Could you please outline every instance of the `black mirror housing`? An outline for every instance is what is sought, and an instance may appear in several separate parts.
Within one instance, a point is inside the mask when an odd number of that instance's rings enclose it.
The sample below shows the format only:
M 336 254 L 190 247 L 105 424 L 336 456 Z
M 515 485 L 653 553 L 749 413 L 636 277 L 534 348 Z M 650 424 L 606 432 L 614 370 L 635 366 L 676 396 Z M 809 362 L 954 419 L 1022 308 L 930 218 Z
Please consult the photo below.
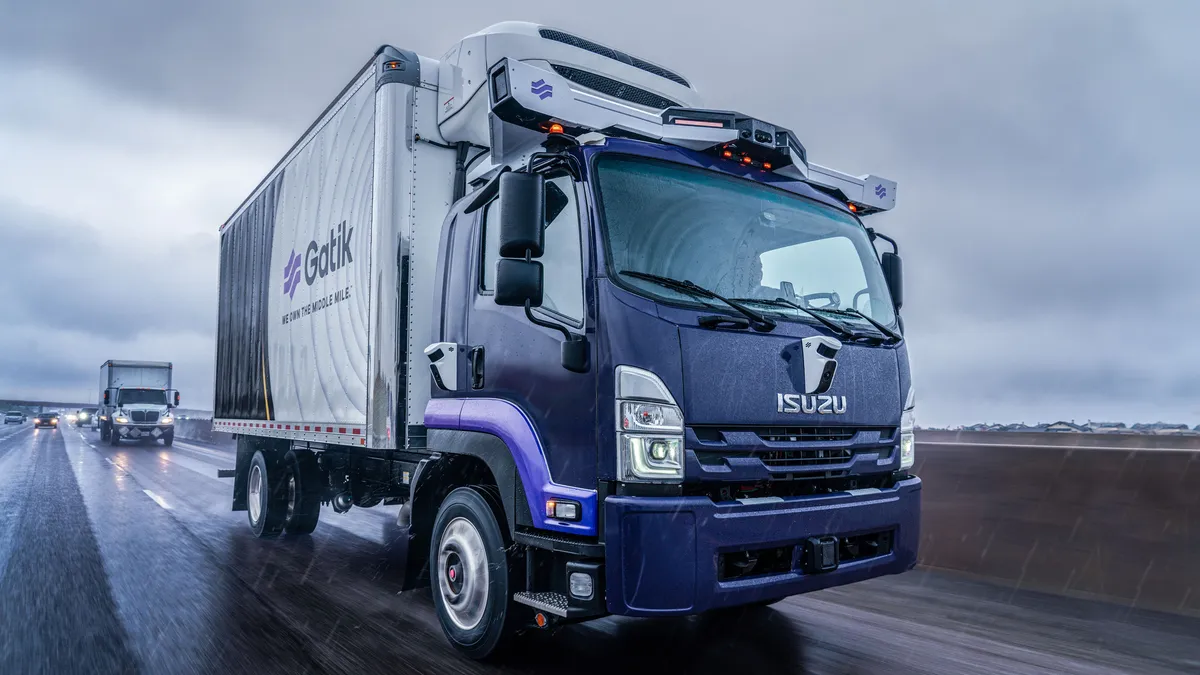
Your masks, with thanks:
M 901 259 L 896 253 L 886 252 L 881 255 L 881 262 L 884 275 L 895 308 L 898 312 L 903 304 L 903 272 Z
M 502 306 L 525 306 L 527 301 L 530 307 L 538 307 L 542 305 L 544 288 L 543 267 L 540 262 L 509 258 L 501 258 L 497 263 L 495 286 L 495 303 Z
M 499 256 L 506 258 L 536 258 L 543 254 L 545 217 L 545 181 L 541 174 L 510 172 L 500 176 L 499 193 L 500 232 L 499 237 Z

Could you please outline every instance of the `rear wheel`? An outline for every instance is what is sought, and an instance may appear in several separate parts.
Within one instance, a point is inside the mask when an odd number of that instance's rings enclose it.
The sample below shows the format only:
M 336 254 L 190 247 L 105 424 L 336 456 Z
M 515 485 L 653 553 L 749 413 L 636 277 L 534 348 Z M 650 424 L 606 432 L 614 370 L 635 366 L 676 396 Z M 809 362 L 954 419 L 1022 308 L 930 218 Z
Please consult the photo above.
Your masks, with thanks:
M 285 456 L 282 481 L 286 496 L 286 512 L 283 528 L 289 534 L 308 534 L 313 532 L 319 521 L 322 487 L 320 479 L 320 472 L 315 456 L 310 452 L 290 450 Z
M 518 566 L 508 557 L 506 541 L 497 517 L 497 508 L 484 492 L 474 487 L 463 487 L 452 491 L 443 502 L 436 518 L 431 539 L 430 568 L 434 602 L 440 623 L 447 638 L 455 648 L 474 659 L 484 659 L 496 653 L 515 632 L 517 610 L 510 597 L 518 588 Z
M 262 450 L 255 452 L 246 475 L 247 485 L 246 494 L 248 519 L 251 528 L 256 537 L 264 538 L 276 536 L 283 528 L 287 507 L 285 496 L 281 487 L 279 463 L 275 461 L 268 461 Z

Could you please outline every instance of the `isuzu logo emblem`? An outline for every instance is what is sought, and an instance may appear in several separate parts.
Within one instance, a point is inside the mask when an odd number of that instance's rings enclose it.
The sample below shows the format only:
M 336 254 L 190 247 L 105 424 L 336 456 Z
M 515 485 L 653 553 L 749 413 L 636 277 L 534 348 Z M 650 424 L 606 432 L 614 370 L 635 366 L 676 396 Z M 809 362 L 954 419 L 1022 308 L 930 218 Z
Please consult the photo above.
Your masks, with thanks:
M 832 385 L 837 369 L 836 355 L 843 345 L 839 340 L 826 336 L 819 335 L 803 339 L 798 351 L 795 345 L 784 351 L 783 357 L 789 364 L 789 375 L 798 389 L 803 384 L 803 394 L 777 393 L 777 411 L 781 413 L 832 414 L 843 414 L 846 410 L 846 397 L 825 395 Z

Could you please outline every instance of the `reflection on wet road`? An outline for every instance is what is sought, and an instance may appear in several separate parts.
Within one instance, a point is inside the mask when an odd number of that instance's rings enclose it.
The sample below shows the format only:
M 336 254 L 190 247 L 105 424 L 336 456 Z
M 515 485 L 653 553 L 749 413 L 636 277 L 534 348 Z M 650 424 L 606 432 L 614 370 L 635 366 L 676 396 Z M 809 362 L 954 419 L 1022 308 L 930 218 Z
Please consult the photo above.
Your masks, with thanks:
M 233 450 L 178 440 L 173 448 L 152 445 L 102 446 L 95 432 L 70 428 L 35 431 L 27 425 L 0 430 L 0 673 L 500 673 L 617 673 L 632 672 L 745 673 L 1200 673 L 1200 621 L 1012 590 L 923 571 L 790 599 L 770 609 L 721 613 L 686 619 L 634 620 L 611 618 L 563 629 L 555 635 L 532 633 L 501 664 L 478 664 L 459 657 L 443 640 L 427 590 L 399 593 L 394 508 L 356 509 L 342 516 L 327 511 L 313 536 L 262 541 L 251 537 L 243 514 L 229 511 L 233 479 L 217 479 L 217 469 L 233 467 Z

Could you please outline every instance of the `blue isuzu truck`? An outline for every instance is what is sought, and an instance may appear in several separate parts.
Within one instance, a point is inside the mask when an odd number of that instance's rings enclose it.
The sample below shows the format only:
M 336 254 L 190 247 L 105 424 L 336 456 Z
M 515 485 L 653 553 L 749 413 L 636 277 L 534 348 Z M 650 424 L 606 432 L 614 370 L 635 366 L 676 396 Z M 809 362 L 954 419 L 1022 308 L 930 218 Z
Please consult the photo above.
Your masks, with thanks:
M 528 23 L 501 23 L 466 38 L 437 60 L 382 46 L 222 227 L 214 429 L 238 436 L 233 500 L 257 536 L 310 533 L 322 511 L 397 504 L 407 587 L 429 586 L 448 641 L 473 658 L 488 657 L 515 632 L 605 616 L 673 616 L 776 601 L 790 595 L 910 570 L 917 561 L 921 480 L 913 474 L 913 391 L 902 321 L 902 272 L 895 242 L 863 221 L 895 206 L 896 183 L 871 175 L 853 176 L 814 164 L 794 131 L 742 113 L 704 108 L 691 82 L 677 72 L 564 31 Z

